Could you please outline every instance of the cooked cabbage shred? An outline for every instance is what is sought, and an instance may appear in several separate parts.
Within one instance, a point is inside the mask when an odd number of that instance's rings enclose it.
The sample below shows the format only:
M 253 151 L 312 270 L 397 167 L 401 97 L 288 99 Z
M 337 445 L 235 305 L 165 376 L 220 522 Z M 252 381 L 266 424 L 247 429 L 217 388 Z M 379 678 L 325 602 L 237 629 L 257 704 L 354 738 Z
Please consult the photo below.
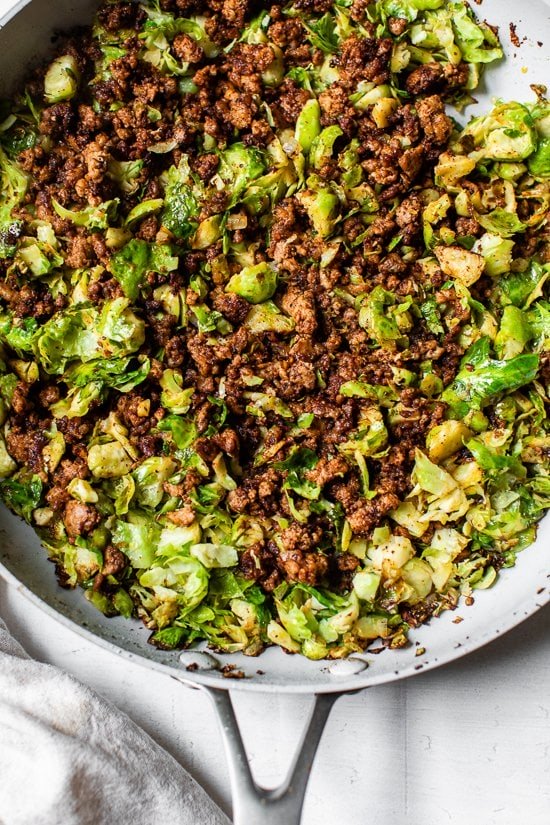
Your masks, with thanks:
M 205 641 L 216 650 L 257 655 L 270 643 L 312 659 L 343 657 L 372 643 L 403 647 L 409 630 L 493 583 L 535 539 L 537 523 L 550 505 L 550 437 L 547 417 L 550 335 L 548 211 L 550 200 L 550 105 L 541 92 L 534 101 L 500 101 L 461 127 L 447 116 L 445 103 L 460 111 L 470 104 L 483 68 L 504 56 L 497 34 L 463 2 L 395 0 L 273 4 L 251 16 L 247 0 L 237 0 L 232 18 L 218 13 L 216 3 L 190 3 L 187 17 L 172 2 L 141 3 L 106 2 L 88 33 L 62 40 L 52 61 L 37 71 L 14 100 L 0 104 L 0 493 L 6 504 L 36 529 L 65 586 L 82 586 L 88 599 L 105 614 L 142 618 L 158 648 L 171 649 Z

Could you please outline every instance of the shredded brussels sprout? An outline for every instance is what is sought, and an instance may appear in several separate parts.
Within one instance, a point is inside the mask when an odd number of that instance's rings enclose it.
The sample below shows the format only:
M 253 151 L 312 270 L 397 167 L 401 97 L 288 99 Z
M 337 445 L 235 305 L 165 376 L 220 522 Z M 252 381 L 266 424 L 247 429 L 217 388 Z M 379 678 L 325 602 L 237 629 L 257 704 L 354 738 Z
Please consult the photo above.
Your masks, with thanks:
M 166 650 L 205 641 L 216 650 L 257 655 L 270 643 L 315 660 L 344 657 L 373 643 L 396 648 L 407 644 L 409 630 L 493 583 L 535 539 L 537 523 L 550 506 L 550 436 L 547 417 L 550 335 L 548 215 L 550 202 L 550 105 L 540 91 L 535 101 L 496 101 L 492 110 L 458 125 L 445 106 L 461 111 L 472 102 L 483 71 L 504 56 L 496 32 L 460 0 L 259 4 L 227 20 L 213 1 L 186 18 L 169 2 L 118 3 L 103 3 L 89 32 L 61 39 L 56 57 L 11 101 L 0 101 L 0 492 L 5 504 L 37 530 L 65 586 L 81 586 L 92 604 L 109 616 L 139 617 L 151 631 L 151 643 Z

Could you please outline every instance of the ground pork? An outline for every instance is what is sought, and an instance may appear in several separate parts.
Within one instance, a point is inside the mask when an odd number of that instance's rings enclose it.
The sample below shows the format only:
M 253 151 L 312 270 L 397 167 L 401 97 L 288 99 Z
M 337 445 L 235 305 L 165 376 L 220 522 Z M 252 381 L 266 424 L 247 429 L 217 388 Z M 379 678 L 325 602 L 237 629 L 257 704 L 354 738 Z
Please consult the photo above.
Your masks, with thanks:
M 399 74 L 400 100 L 363 106 L 354 95 L 391 82 L 395 39 L 403 36 L 409 23 L 396 7 L 379 29 L 372 21 L 375 4 L 362 0 L 342 5 L 339 15 L 352 17 L 349 29 L 341 20 L 333 35 L 322 16 L 335 12 L 333 0 L 295 0 L 293 7 L 240 0 L 160 0 L 162 19 L 134 3 L 117 0 L 100 5 L 98 28 L 59 38 L 54 47 L 77 60 L 79 88 L 71 100 L 44 101 L 44 66 L 29 74 L 28 96 L 37 112 L 37 141 L 26 140 L 34 112 L 25 115 L 25 138 L 17 158 L 29 186 L 9 225 L 0 230 L 0 298 L 3 364 L 13 375 L 2 382 L 6 450 L 20 468 L 37 476 L 43 486 L 40 507 L 52 510 L 51 535 L 85 540 L 102 523 L 112 534 L 92 586 L 107 597 L 131 583 L 130 559 L 115 545 L 115 525 L 147 511 L 160 529 L 202 527 L 204 543 L 228 543 L 238 548 L 237 582 L 255 583 L 254 596 L 295 583 L 347 592 L 362 561 L 343 548 L 348 537 L 370 540 L 374 529 L 389 523 L 397 535 L 409 536 L 389 515 L 411 491 L 416 450 L 425 450 L 427 433 L 446 419 L 448 408 L 423 389 L 431 383 L 451 384 L 459 368 L 472 309 L 436 265 L 426 265 L 424 210 L 442 189 L 434 184 L 433 168 L 448 145 L 453 125 L 444 106 L 467 86 L 468 64 L 412 63 Z M 89 450 L 114 438 L 124 447 L 130 472 L 124 481 L 97 478 L 88 470 Z M 63 261 L 41 276 L 10 250 L 50 226 L 56 235 L 55 248 L 40 240 L 48 256 Z M 434 229 L 443 238 L 474 239 L 483 233 L 479 222 L 452 209 Z M 530 227 L 514 247 L 514 258 L 550 258 L 548 238 Z M 384 435 L 379 449 L 364 449 L 366 410 L 379 412 Z M 313 97 L 319 102 L 319 120 L 296 146 L 296 122 Z M 266 302 L 245 286 L 267 263 L 272 281 Z M 84 479 L 100 492 L 96 504 L 74 500 L 70 482 Z M 476 205 L 487 197 L 485 178 L 460 181 Z M 485 300 L 495 286 L 486 274 L 471 289 L 473 303 Z M 431 607 L 402 608 L 409 623 L 424 620 Z M 505 205 L 504 190 L 493 185 L 487 210 Z M 531 223 L 533 204 L 523 197 L 517 211 L 521 220 Z M 40 337 L 69 317 L 55 345 Z M 162 35 L 149 40 L 157 19 L 162 20 Z M 54 363 L 35 367 L 45 350 Z M 374 308 L 369 300 L 375 288 L 380 299 Z M 63 451 L 51 457 L 48 444 Z M 9 123 L 1 144 L 10 142 Z

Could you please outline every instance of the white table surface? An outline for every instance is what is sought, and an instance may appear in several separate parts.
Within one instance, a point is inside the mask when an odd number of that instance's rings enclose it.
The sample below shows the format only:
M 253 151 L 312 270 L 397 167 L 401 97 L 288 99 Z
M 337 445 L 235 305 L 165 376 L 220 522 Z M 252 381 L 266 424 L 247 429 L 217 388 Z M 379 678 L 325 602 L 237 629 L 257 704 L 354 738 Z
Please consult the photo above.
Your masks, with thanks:
M 550 608 L 546 608 L 508 635 L 459 662 L 409 680 L 342 698 L 334 709 L 321 744 L 306 799 L 303 825 L 526 825 L 550 824 Z M 229 814 L 231 808 L 228 777 L 215 717 L 206 696 L 185 688 L 167 676 L 141 668 L 87 642 L 32 606 L 16 589 L 0 580 L 0 614 L 31 655 L 66 669 L 114 702 L 187 768 Z M 238 696 L 236 703 L 253 768 L 259 782 L 268 785 L 281 781 L 292 755 L 308 705 L 308 699 Z M 14 4 L 14 0 L 0 0 L 0 13 Z
M 550 608 L 546 608 L 495 643 L 453 664 L 403 682 L 377 688 L 339 700 L 328 723 L 314 767 L 305 805 L 303 825 L 540 825 L 550 823 Z M 115 703 L 176 757 L 229 814 L 231 808 L 228 777 L 216 722 L 208 698 L 162 674 L 145 670 L 85 641 L 30 604 L 16 589 L 0 580 L 0 612 L 14 634 L 34 657 L 65 668 Z M 256 779 L 267 786 L 282 780 L 308 708 L 308 698 L 237 697 L 236 705 Z

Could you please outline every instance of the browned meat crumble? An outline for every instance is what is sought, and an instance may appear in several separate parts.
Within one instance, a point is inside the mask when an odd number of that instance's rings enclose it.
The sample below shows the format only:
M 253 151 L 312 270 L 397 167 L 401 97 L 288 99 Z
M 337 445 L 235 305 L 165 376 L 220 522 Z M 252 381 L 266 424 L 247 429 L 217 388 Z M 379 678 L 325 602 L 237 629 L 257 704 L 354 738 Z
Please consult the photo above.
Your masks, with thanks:
M 48 66 L 37 69 L 25 87 L 37 134 L 13 155 L 26 177 L 25 194 L 12 213 L 16 235 L 42 238 L 46 272 L 16 266 L 10 256 L 1 259 L 0 303 L 13 325 L 36 332 L 40 373 L 17 365 L 7 411 L 6 447 L 11 458 L 34 474 L 43 492 L 35 504 L 63 582 L 84 582 L 105 612 L 137 611 L 152 629 L 173 631 L 156 641 L 168 647 L 202 636 L 184 612 L 173 627 L 179 607 L 156 604 L 138 574 L 153 563 L 137 561 L 127 525 L 137 530 L 143 511 L 154 521 L 155 540 L 167 529 L 203 533 L 196 546 L 236 544 L 239 556 L 231 563 L 244 595 L 253 582 L 261 600 L 284 597 L 287 582 L 346 596 L 364 560 L 364 549 L 414 488 L 414 463 L 430 432 L 452 418 L 444 390 L 452 386 L 469 342 L 464 330 L 494 287 L 486 274 L 471 283 L 469 302 L 437 259 L 427 267 L 426 208 L 446 192 L 433 176 L 455 130 L 445 103 L 465 96 L 471 68 L 465 61 L 396 64 L 411 21 L 394 15 L 375 22 L 368 2 L 344 3 L 346 27 L 334 29 L 331 0 L 297 0 L 290 6 L 238 0 L 162 0 L 159 4 L 103 3 L 94 26 L 63 38 L 56 49 L 78 89 L 48 101 Z M 403 624 L 420 624 L 443 605 L 438 593 L 417 604 L 393 599 L 389 579 L 379 606 L 393 622 L 387 638 L 403 644 Z M 485 233 L 472 209 L 467 215 L 449 206 L 438 219 L 437 236 L 468 249 Z M 94 356 L 88 358 L 85 314 L 58 335 L 53 323 L 89 311 L 103 331 Z M 106 467 L 94 458 L 105 444 L 122 445 L 118 466 Z M 542 254 L 541 233 L 527 230 L 524 255 Z M 257 653 L 265 640 L 264 625 L 258 638 L 242 643 L 233 633 L 235 648 Z M 409 542 L 419 537 L 401 522 L 392 524 L 393 535 Z M 218 617 L 208 641 L 224 647 L 223 620 Z M 435 521 L 421 539 L 426 545 L 445 522 Z M 473 198 L 483 185 L 474 179 L 461 182 Z M 88 548 L 87 561 L 76 558 L 75 548 Z

